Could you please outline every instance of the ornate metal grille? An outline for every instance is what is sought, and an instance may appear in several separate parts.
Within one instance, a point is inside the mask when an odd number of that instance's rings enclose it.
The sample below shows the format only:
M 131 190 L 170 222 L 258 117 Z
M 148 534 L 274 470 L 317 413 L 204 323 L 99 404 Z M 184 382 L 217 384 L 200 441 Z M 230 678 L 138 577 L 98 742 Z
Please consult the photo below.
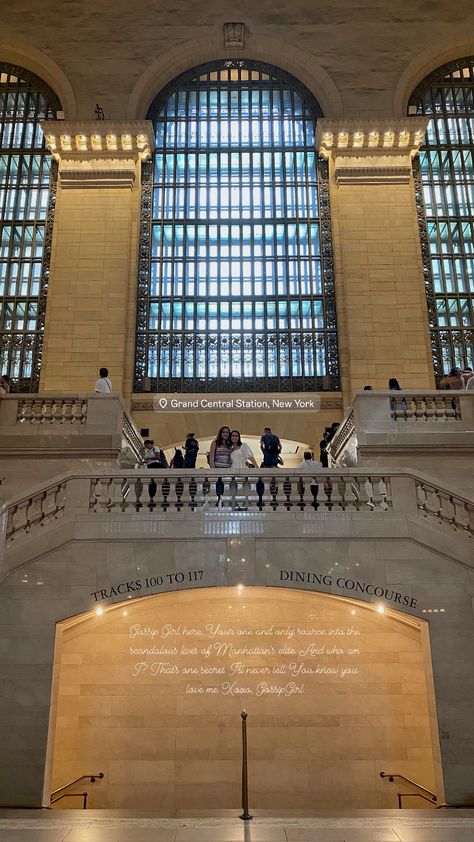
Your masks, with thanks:
M 219 61 L 191 70 L 169 85 L 153 103 L 148 116 L 155 124 L 157 146 L 152 165 L 144 165 L 137 318 L 136 391 L 310 391 L 339 388 L 338 355 L 327 168 L 314 152 L 314 122 L 322 112 L 311 94 L 294 78 L 262 63 L 242 61 Z
M 30 392 L 37 391 L 40 371 L 51 245 L 52 227 L 57 177 L 57 169 L 45 147 L 39 121 L 55 117 L 61 106 L 57 96 L 38 78 L 24 69 L 0 62 L 0 372 L 9 374 L 15 381 L 19 391 Z
M 474 278 L 474 56 L 450 63 L 434 72 L 419 85 L 411 97 L 410 105 L 416 106 L 418 114 L 432 115 L 418 163 L 414 169 L 416 193 L 435 372 L 437 380 L 453 366 L 474 366 L 473 330 Z

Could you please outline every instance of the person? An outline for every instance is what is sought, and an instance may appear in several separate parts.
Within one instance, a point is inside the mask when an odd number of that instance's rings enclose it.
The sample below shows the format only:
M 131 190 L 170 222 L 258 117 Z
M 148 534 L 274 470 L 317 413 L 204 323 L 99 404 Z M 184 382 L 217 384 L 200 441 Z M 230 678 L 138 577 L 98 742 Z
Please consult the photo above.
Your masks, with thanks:
M 401 391 L 401 388 L 399 384 L 397 379 L 393 378 L 390 378 L 388 382 L 388 389 L 394 391 Z
M 310 471 L 317 470 L 321 468 L 321 464 L 313 459 L 314 454 L 309 451 L 304 451 L 304 458 L 302 462 L 297 466 L 301 470 L 305 470 Z
M 324 438 L 319 442 L 320 452 L 320 456 L 321 466 L 324 468 L 328 468 L 328 454 L 326 449 L 328 441 Z
M 107 394 L 112 392 L 112 383 L 108 376 L 108 368 L 102 367 L 99 371 L 99 375 L 100 375 L 95 384 L 95 392 L 102 394 Z
M 156 447 L 153 440 L 147 438 L 144 442 L 145 449 L 144 462 L 147 468 L 153 469 L 168 468 L 168 464 L 164 453 L 161 449 Z
M 467 367 L 463 369 L 462 373 L 462 377 L 464 384 L 464 386 L 467 390 L 469 381 L 474 377 L 474 373 L 471 367 Z M 474 389 L 474 385 L 471 385 L 470 390 Z
M 467 381 L 466 383 L 466 387 L 465 387 L 467 391 L 474 391 L 474 373 Z
M 230 439 L 232 448 L 230 453 L 231 459 L 231 465 L 233 469 L 239 470 L 249 466 L 257 468 L 258 466 L 251 449 L 247 443 L 242 442 L 239 430 L 231 430 Z
M 465 388 L 464 380 L 462 376 L 463 372 L 459 367 L 453 366 L 450 371 L 449 375 L 445 376 L 440 382 L 440 385 L 452 390 L 461 390 Z
M 175 448 L 175 453 L 170 463 L 170 468 L 179 469 L 184 468 L 184 460 L 182 452 L 180 448 Z
M 199 444 L 195 437 L 194 433 L 191 432 L 186 434 L 186 440 L 183 446 L 185 451 L 184 460 L 184 468 L 195 468 L 196 464 L 197 455 L 199 450 Z
M 231 447 L 230 440 L 230 429 L 226 424 L 220 428 L 216 437 L 211 443 L 209 457 L 209 464 L 211 468 L 229 468 L 231 465 L 231 458 L 230 451 Z
M 260 442 L 260 447 L 263 454 L 263 468 L 270 468 L 277 467 L 281 450 L 281 445 L 279 437 L 273 433 L 270 427 L 265 427 Z
M 5 395 L 11 393 L 11 385 L 9 375 L 5 374 L 0 377 L 0 395 Z

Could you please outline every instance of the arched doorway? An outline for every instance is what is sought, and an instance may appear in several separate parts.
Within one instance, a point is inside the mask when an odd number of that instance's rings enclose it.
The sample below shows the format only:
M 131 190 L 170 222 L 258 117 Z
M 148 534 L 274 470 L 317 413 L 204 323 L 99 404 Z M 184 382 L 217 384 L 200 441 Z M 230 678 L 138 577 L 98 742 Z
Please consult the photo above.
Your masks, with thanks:
M 249 713 L 249 770 L 252 807 L 277 813 L 337 807 L 395 807 L 395 791 L 380 779 L 380 771 L 398 771 L 434 790 L 437 744 L 427 624 L 413 617 L 349 599 L 295 590 L 238 587 L 188 590 L 134 599 L 58 623 L 50 741 L 53 789 L 83 773 L 103 771 L 106 775 L 91 794 L 91 807 L 158 810 L 165 815 L 238 808 L 240 795 L 240 712 L 244 707 Z

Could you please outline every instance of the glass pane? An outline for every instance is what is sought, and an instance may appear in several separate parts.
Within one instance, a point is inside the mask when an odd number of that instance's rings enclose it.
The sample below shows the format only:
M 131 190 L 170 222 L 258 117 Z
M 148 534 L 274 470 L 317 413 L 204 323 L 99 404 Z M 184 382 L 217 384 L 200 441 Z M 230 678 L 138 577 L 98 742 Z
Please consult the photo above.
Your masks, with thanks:
M 318 193 L 318 160 L 314 150 L 314 121 L 320 109 L 295 80 L 298 91 L 278 69 L 271 75 L 251 61 L 233 68 L 232 62 L 215 63 L 195 74 L 189 73 L 176 80 L 172 92 L 150 114 L 154 120 L 157 143 L 153 166 L 150 281 L 148 289 L 148 327 L 136 338 L 144 350 L 145 366 L 141 375 L 156 379 L 156 389 L 266 390 L 323 388 L 315 379 L 328 374 L 311 331 L 323 337 L 326 329 L 322 277 Z

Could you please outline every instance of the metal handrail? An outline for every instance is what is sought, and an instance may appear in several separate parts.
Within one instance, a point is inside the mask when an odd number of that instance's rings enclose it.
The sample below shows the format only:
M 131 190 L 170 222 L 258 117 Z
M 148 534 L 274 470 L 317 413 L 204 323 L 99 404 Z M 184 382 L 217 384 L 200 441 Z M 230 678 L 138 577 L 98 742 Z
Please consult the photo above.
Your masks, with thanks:
M 74 780 L 73 780 L 52 792 L 50 795 L 50 803 L 54 803 L 53 799 L 53 795 L 54 796 L 71 786 L 85 779 L 90 780 L 91 783 L 94 783 L 96 779 L 104 779 L 104 772 L 100 772 L 92 775 L 91 774 L 83 775 Z M 60 799 L 54 799 L 55 801 Z
M 386 773 L 381 770 L 380 775 L 381 778 L 388 778 L 390 782 L 394 782 L 394 779 L 397 778 L 403 780 L 421 790 L 431 796 L 431 801 L 436 803 L 437 799 L 437 795 L 429 789 L 399 773 Z
M 434 802 L 432 798 L 424 795 L 421 793 L 397 793 L 398 805 L 399 809 L 402 809 L 402 798 L 411 797 L 415 798 L 416 797 L 425 800 L 432 805 L 435 806 Z
M 64 793 L 56 798 L 50 801 L 50 805 L 56 803 L 64 798 L 73 797 L 79 797 L 83 799 L 83 810 L 87 809 L 87 801 L 88 795 L 87 791 L 82 793 Z

